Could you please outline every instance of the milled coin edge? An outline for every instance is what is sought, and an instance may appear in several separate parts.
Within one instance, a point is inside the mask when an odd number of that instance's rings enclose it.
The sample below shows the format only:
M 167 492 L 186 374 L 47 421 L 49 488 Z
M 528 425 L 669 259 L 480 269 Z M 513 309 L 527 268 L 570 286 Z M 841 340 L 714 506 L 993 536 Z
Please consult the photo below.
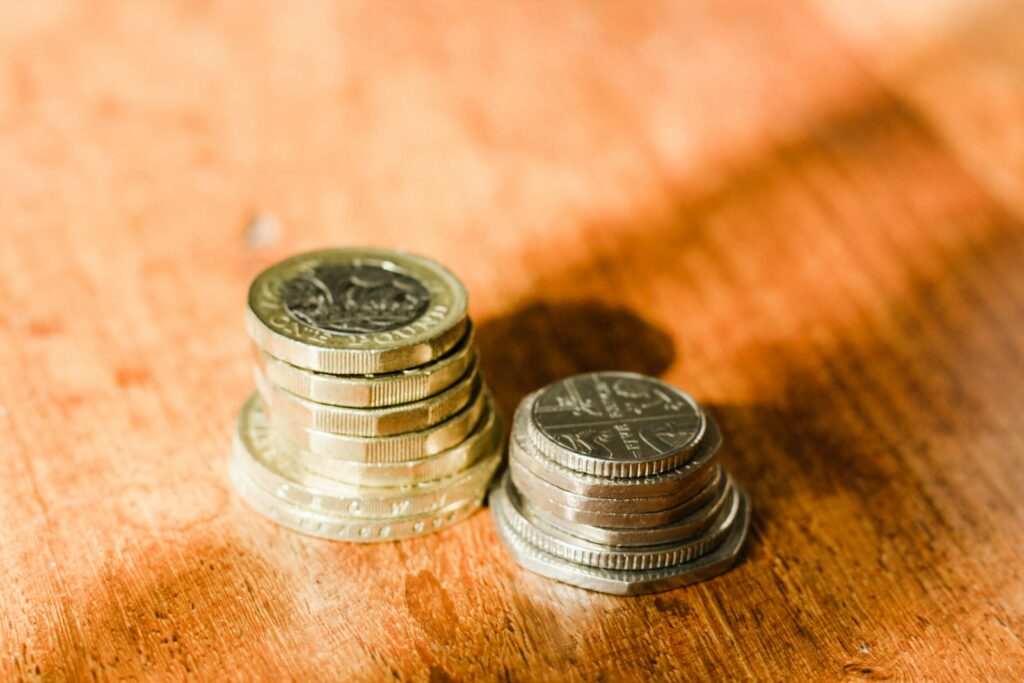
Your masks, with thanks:
M 467 320 L 467 331 L 461 340 L 442 356 L 427 364 L 389 373 L 373 375 L 338 375 L 314 371 L 292 365 L 283 360 L 271 356 L 255 346 L 254 366 L 271 383 L 302 398 L 316 403 L 355 408 L 374 408 L 413 402 L 428 398 L 441 392 L 464 375 L 471 365 L 479 363 L 479 355 L 474 343 L 474 330 L 471 322 Z
M 534 423 L 532 416 L 537 399 L 550 385 L 530 394 L 523 399 L 518 408 L 532 417 L 527 423 L 527 436 L 531 444 L 541 453 L 558 464 L 571 470 L 600 477 L 617 478 L 636 478 L 660 474 L 681 466 L 692 456 L 693 449 L 704 437 L 710 417 L 700 404 L 687 393 L 672 385 L 638 373 L 617 372 L 612 374 L 659 381 L 685 397 L 688 402 L 695 407 L 701 418 L 700 427 L 686 444 L 677 451 L 651 459 L 626 461 L 597 458 L 576 452 L 562 445 L 542 432 Z M 583 373 L 583 376 L 595 375 L 600 373 Z M 564 379 L 574 379 L 580 375 Z
M 686 482 L 716 462 L 715 456 L 722 445 L 722 438 L 716 422 L 709 416 L 705 437 L 694 447 L 690 458 L 674 469 L 645 477 L 629 478 L 612 478 L 587 474 L 565 467 L 534 448 L 526 435 L 528 415 L 523 410 L 515 410 L 509 449 L 510 461 L 520 460 L 522 466 L 550 484 L 575 494 L 598 498 L 634 498 L 676 492 Z
M 720 546 L 711 553 L 691 562 L 660 570 L 626 571 L 601 570 L 567 562 L 531 546 L 513 532 L 500 516 L 492 514 L 498 537 L 514 561 L 529 571 L 559 582 L 592 591 L 624 596 L 654 593 L 679 588 L 712 578 L 728 570 L 736 563 L 747 537 L 750 521 L 750 500 L 743 488 L 738 488 L 742 508 L 736 524 Z

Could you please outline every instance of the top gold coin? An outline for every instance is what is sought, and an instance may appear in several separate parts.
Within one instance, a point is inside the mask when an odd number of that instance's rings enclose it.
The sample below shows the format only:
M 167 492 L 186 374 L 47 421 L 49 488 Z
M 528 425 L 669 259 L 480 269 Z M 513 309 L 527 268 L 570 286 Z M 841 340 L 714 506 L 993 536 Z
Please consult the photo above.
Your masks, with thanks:
M 464 286 L 451 272 L 432 260 L 398 251 L 380 249 L 338 248 L 300 254 L 273 265 L 255 278 L 248 293 L 247 328 L 254 342 L 268 354 L 304 369 L 335 374 L 367 374 L 392 372 L 432 362 L 454 346 L 465 333 L 467 296 Z

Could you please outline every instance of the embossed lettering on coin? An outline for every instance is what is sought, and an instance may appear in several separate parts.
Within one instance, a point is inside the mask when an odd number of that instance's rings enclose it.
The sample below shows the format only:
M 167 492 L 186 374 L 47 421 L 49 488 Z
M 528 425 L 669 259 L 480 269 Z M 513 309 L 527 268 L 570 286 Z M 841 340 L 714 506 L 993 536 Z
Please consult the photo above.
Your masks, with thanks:
M 628 373 L 600 372 L 576 376 L 550 385 L 538 395 L 532 410 L 532 422 L 542 434 L 563 447 L 582 455 L 611 460 L 646 460 L 677 452 L 691 444 L 700 431 L 703 419 L 700 409 L 685 394 L 656 379 Z
M 282 294 L 283 305 L 290 316 L 307 325 L 333 333 L 350 334 L 364 334 L 384 332 L 405 326 L 425 314 L 430 302 L 430 295 L 422 283 L 412 277 L 391 271 L 379 266 L 355 264 L 316 265 L 284 283 Z

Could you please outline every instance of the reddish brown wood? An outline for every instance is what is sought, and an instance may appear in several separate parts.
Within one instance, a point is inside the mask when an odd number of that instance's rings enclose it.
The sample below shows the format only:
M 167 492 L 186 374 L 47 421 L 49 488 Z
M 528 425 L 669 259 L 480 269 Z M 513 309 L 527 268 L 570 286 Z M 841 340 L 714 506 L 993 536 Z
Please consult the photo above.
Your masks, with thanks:
M 1024 667 L 1024 231 L 1024 9 L 995 3 L 753 2 L 349 4 L 35 2 L 0 5 L 0 464 L 0 679 L 411 679 L 1018 680 Z M 618 367 L 659 374 L 704 400 L 722 424 L 727 466 L 751 493 L 756 512 L 748 548 L 734 571 L 706 583 L 655 596 L 624 600 L 574 589 L 523 572 L 502 553 L 486 510 L 449 532 L 400 544 L 364 547 L 311 540 L 268 524 L 234 497 L 224 469 L 234 413 L 251 388 L 242 315 L 246 285 L 261 268 L 290 252 L 332 244 L 381 244 L 426 253 L 450 265 L 468 284 L 489 380 L 507 412 L 527 390 L 574 371 Z

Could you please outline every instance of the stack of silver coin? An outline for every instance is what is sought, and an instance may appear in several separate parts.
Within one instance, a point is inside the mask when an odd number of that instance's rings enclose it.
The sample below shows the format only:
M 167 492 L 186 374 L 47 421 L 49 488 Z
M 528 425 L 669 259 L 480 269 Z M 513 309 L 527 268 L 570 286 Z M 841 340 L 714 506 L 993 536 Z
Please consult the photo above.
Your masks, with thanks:
M 463 285 L 448 270 L 428 259 L 390 250 L 334 249 L 301 254 L 272 266 L 254 280 L 248 296 L 247 327 L 254 344 L 254 373 L 257 390 L 242 407 L 230 459 L 233 483 L 253 508 L 283 525 L 320 537 L 360 542 L 397 540 L 435 531 L 462 520 L 478 508 L 501 457 L 502 422 L 478 371 L 479 363 Z
M 547 577 L 593 590 L 617 594 L 638 594 L 670 589 L 705 579 L 731 567 L 744 541 L 749 523 L 749 500 L 715 458 L 722 439 L 713 420 L 689 395 L 659 380 L 634 373 L 598 372 L 566 378 L 524 398 L 514 415 L 508 471 L 490 494 L 490 502 L 500 539 L 521 565 Z

